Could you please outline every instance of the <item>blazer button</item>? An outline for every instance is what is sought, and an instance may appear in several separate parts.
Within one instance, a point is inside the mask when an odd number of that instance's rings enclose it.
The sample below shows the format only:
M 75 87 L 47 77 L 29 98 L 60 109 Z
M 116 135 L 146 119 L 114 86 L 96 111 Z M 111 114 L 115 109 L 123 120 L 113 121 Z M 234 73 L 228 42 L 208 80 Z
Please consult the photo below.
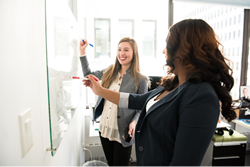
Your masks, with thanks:
M 143 147 L 141 146 L 139 146 L 139 151 L 143 151 Z
M 117 116 L 118 119 L 120 119 L 120 116 Z

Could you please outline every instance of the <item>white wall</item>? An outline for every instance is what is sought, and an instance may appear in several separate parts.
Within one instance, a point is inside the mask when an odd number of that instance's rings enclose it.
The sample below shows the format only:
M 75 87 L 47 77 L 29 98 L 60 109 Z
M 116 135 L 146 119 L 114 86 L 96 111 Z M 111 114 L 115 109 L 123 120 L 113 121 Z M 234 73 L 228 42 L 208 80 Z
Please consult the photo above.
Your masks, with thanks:
M 54 157 L 52 157 L 50 152 L 46 152 L 46 148 L 50 147 L 50 139 L 49 126 L 46 69 L 46 53 L 45 30 L 45 4 L 44 0 L 0 0 L 0 19 L 1 23 L 0 30 L 0 72 L 1 76 L 0 91 L 1 110 L 0 115 L 0 165 L 20 165 L 24 166 L 33 165 L 63 165 L 67 166 L 80 165 L 84 162 L 83 152 L 81 146 L 84 131 L 83 127 L 84 123 L 82 112 L 84 106 L 84 102 L 82 102 L 81 110 L 76 111 L 69 127 Z M 29 108 L 31 108 L 31 122 L 32 129 L 33 145 L 29 151 L 24 157 L 22 156 L 21 137 L 18 116 Z

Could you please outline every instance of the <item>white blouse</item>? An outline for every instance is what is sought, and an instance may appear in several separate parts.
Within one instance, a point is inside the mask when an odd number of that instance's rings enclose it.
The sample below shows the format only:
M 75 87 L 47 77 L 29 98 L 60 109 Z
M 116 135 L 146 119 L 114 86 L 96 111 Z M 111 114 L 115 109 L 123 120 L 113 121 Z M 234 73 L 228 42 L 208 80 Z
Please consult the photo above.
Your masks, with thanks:
M 104 106 L 100 121 L 100 125 L 99 130 L 101 132 L 101 136 L 105 138 L 107 138 L 111 141 L 116 141 L 120 143 L 121 143 L 120 137 L 118 129 L 117 118 L 117 105 L 106 100 L 104 102 Z M 118 73 L 111 84 L 109 88 L 111 90 L 116 91 L 114 92 L 119 92 L 122 79 L 119 79 L 121 75 L 120 75 L 119 71 Z
M 146 107 L 146 113 L 148 111 L 150 107 L 154 105 L 155 103 L 159 101 L 159 99 L 157 100 L 153 100 L 156 99 L 159 95 L 158 93 L 157 95 L 150 99 L 147 104 Z

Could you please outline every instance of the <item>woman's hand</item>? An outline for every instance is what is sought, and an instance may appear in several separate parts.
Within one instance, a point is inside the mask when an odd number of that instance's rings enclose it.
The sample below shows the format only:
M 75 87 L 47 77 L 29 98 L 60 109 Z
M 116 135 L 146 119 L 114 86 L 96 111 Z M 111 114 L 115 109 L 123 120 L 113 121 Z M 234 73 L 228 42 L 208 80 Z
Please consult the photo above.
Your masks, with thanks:
M 136 121 L 132 121 L 129 126 L 129 129 L 128 134 L 130 135 L 131 133 L 132 137 L 130 141 L 132 141 L 134 137 L 135 132 L 135 128 L 137 123 Z M 123 139 L 125 139 L 124 134 L 123 137 L 122 135 Z
M 118 92 L 113 91 L 102 87 L 98 79 L 93 75 L 89 75 L 85 77 L 89 80 L 83 80 L 83 85 L 87 86 L 85 87 L 90 87 L 92 89 L 93 93 L 104 98 L 105 99 L 117 105 L 119 105 L 120 93 Z
M 79 48 L 80 52 L 80 56 L 86 55 L 85 54 L 85 50 L 88 45 L 87 39 L 84 39 L 80 41 L 80 45 Z M 84 40 L 84 41 L 83 42 L 83 40 Z
M 135 130 L 137 122 L 136 121 L 132 121 L 129 126 L 129 130 L 128 133 L 132 135 L 131 142 L 133 140 L 135 132 Z
M 90 87 L 92 90 L 94 94 L 99 95 L 100 95 L 100 93 L 103 88 L 100 83 L 98 79 L 98 78 L 93 75 L 89 75 L 85 77 L 89 80 L 83 80 L 83 85 L 87 86 L 85 87 Z

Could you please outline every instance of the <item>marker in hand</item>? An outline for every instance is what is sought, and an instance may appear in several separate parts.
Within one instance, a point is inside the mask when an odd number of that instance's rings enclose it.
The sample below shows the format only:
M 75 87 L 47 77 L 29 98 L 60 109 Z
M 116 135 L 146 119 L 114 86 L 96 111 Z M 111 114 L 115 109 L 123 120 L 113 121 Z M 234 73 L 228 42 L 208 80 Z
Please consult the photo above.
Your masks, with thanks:
M 74 79 L 87 80 L 88 80 L 88 78 L 78 77 L 72 76 L 69 78 Z M 98 79 L 94 77 L 92 78 L 96 81 L 98 81 Z
M 92 47 L 95 47 L 91 44 L 88 44 Z M 83 42 L 85 41 L 83 40 L 82 40 Z

